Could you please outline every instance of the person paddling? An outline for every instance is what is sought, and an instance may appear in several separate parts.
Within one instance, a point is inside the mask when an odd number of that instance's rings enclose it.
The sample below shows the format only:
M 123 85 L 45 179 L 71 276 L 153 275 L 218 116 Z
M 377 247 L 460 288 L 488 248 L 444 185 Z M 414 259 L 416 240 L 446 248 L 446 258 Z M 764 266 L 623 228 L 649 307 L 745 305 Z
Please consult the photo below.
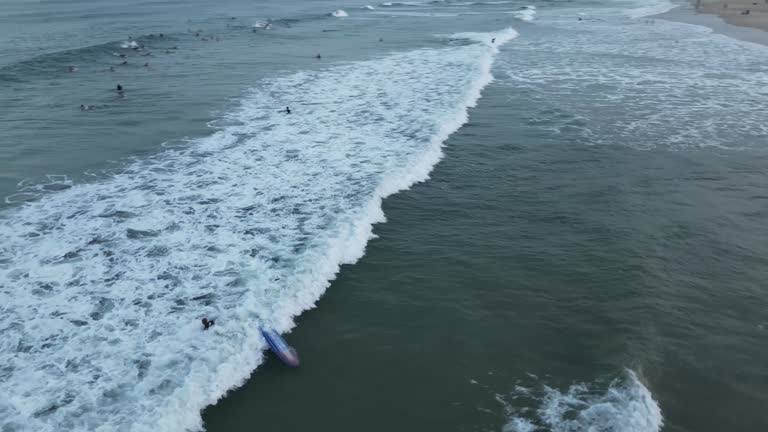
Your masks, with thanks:
M 207 330 L 208 329 L 215 324 L 214 320 L 209 320 L 206 318 L 202 318 L 203 330 Z

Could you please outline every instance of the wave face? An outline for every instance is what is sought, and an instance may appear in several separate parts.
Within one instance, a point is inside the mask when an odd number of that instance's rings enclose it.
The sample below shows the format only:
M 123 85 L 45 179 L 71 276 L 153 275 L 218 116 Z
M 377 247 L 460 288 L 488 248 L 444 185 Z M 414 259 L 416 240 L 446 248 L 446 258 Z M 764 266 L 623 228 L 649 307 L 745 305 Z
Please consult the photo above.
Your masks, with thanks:
M 223 118 L 213 135 L 168 149 L 153 158 L 136 160 L 105 180 L 70 187 L 0 214 L 0 299 L 4 316 L 0 349 L 0 394 L 0 424 L 3 430 L 46 432 L 63 431 L 178 431 L 202 429 L 200 410 L 243 382 L 260 362 L 265 345 L 257 328 L 266 324 L 283 333 L 293 327 L 293 317 L 314 305 L 342 264 L 360 259 L 374 223 L 383 221 L 381 198 L 425 179 L 441 155 L 441 143 L 467 120 L 467 107 L 472 107 L 491 78 L 490 67 L 498 48 L 487 41 L 495 36 L 498 45 L 517 36 L 512 29 L 501 32 L 460 36 L 484 42 L 437 49 L 418 50 L 263 82 L 245 96 L 239 109 Z M 200 318 L 216 317 L 216 327 L 201 332 Z M 288 105 L 293 113 L 278 112 Z
M 600 389 L 598 385 L 581 383 L 572 385 L 565 392 L 545 386 L 538 389 L 517 387 L 511 398 L 515 400 L 514 407 L 499 395 L 498 399 L 505 407 L 509 419 L 503 428 L 503 432 L 531 432 L 541 430 L 557 432 L 593 431 L 618 432 L 657 432 L 661 430 L 663 422 L 660 408 L 650 392 L 640 381 L 634 372 L 628 370 L 623 376 L 612 381 L 607 389 Z

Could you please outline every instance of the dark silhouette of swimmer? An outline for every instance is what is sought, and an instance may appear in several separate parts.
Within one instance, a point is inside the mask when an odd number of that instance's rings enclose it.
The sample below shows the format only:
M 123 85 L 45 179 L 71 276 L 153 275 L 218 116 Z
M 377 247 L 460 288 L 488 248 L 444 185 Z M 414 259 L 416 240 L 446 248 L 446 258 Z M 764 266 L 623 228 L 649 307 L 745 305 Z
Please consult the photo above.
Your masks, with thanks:
M 149 63 L 147 61 L 144 65 L 145 68 L 148 68 L 149 67 Z
M 289 107 L 286 107 L 285 112 L 287 114 L 291 114 L 291 111 Z
M 128 63 L 128 61 L 126 60 L 122 62 L 121 65 L 127 65 Z
M 322 57 L 320 54 L 319 54 L 317 54 L 316 57 L 318 60 L 323 58 Z
M 496 39 L 494 38 L 492 38 L 491 42 L 492 44 L 495 43 Z
M 209 320 L 206 318 L 202 318 L 203 330 L 207 330 L 208 329 L 215 324 L 214 320 Z

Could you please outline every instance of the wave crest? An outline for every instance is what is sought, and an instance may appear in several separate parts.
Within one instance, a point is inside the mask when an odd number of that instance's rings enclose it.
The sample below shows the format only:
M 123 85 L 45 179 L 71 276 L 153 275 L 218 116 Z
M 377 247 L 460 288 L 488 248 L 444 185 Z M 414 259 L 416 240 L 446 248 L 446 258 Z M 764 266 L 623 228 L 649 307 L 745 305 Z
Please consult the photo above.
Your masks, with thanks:
M 503 427 L 503 432 L 531 432 L 542 429 L 555 432 L 594 431 L 617 432 L 659 432 L 664 424 L 660 408 L 651 393 L 631 370 L 627 370 L 622 376 L 613 380 L 606 389 L 601 389 L 599 385 L 582 383 L 572 385 L 564 392 L 545 385 L 538 389 L 517 387 L 509 400 L 499 395 L 498 399 L 504 406 L 509 420 Z

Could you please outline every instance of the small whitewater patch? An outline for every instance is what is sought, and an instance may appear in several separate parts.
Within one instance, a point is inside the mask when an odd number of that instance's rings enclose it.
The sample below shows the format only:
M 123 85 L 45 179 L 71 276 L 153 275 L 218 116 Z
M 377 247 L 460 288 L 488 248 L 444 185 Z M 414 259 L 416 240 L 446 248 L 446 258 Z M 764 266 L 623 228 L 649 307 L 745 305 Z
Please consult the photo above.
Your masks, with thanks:
M 471 32 L 457 33 L 445 36 L 451 40 L 466 40 L 487 45 L 492 47 L 496 47 L 505 44 L 519 36 L 519 33 L 515 30 L 511 28 L 509 28 L 495 32 L 485 33 Z
M 131 40 L 132 41 L 125 41 L 120 44 L 120 47 L 124 49 L 134 49 L 139 48 L 139 44 L 135 41 Z
M 543 384 L 535 388 L 519 386 L 509 395 L 497 395 L 497 399 L 504 408 L 508 420 L 501 432 L 532 432 L 542 430 L 554 432 L 597 431 L 612 432 L 659 432 L 664 424 L 661 409 L 649 390 L 638 378 L 635 372 L 627 370 L 619 377 L 611 381 L 606 387 L 600 383 L 577 383 L 561 391 Z
M 680 5 L 676 4 L 669 0 L 657 0 L 650 4 L 644 2 L 643 6 L 626 10 L 624 14 L 634 19 L 660 14 L 667 12 L 679 6 Z
M 267 30 L 271 29 L 271 21 L 261 21 L 256 23 L 251 26 L 253 28 L 258 28 L 262 29 Z
M 428 2 L 384 2 L 380 4 L 380 6 L 385 7 L 400 7 L 419 6 L 429 4 Z
M 0 213 L 0 333 L 0 395 L 0 430 L 18 432 L 152 431 L 169 432 L 202 430 L 200 411 L 243 382 L 261 362 L 265 343 L 257 330 L 264 324 L 284 333 L 292 329 L 296 315 L 314 306 L 342 264 L 352 264 L 362 256 L 375 223 L 383 222 L 382 198 L 426 179 L 442 154 L 441 143 L 467 120 L 467 108 L 475 105 L 484 86 L 492 80 L 491 66 L 501 44 L 517 34 L 509 30 L 485 34 L 466 34 L 467 44 L 392 54 L 379 58 L 262 81 L 244 96 L 240 107 L 222 118 L 213 134 L 126 164 L 119 172 L 92 183 L 72 185 Z M 199 324 L 203 316 L 215 318 L 218 325 L 204 333 Z M 277 106 L 291 106 L 292 114 L 276 111 Z
M 334 17 L 347 17 L 349 16 L 347 12 L 343 10 L 339 9 L 331 13 L 330 15 Z
M 374 6 L 370 5 L 366 5 L 362 7 L 362 9 L 373 10 L 377 9 Z
M 524 6 L 517 10 L 513 11 L 505 12 L 505 13 L 513 15 L 517 19 L 528 22 L 533 21 L 537 12 L 536 7 L 532 5 Z

